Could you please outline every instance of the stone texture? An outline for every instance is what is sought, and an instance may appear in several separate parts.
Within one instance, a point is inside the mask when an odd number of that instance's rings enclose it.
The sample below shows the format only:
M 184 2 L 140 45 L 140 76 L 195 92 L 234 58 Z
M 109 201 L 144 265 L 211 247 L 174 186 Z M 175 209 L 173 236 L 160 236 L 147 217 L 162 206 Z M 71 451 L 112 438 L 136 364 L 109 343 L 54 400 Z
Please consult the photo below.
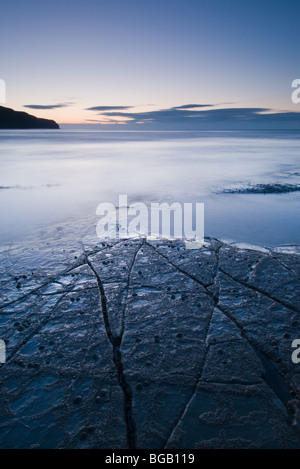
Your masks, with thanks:
M 182 241 L 131 239 L 76 246 L 67 250 L 48 245 L 7 250 L 0 253 L 0 338 L 6 341 L 7 362 L 0 365 L 0 448 L 149 448 L 300 448 L 300 365 L 291 362 L 292 340 L 300 338 L 299 255 L 238 248 L 210 238 L 199 250 L 187 250 Z

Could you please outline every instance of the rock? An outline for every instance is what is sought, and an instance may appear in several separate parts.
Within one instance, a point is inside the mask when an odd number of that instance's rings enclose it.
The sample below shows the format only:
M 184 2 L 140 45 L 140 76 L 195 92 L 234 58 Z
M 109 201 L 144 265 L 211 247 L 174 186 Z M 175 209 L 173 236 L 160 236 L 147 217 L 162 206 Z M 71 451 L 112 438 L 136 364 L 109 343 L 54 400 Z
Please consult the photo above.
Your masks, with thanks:
M 35 264 L 34 251 L 18 250 L 0 254 L 0 269 L 6 277 L 2 284 L 0 337 L 6 339 L 7 361 L 1 365 L 0 448 L 102 448 L 106 449 L 137 448 L 157 449 L 236 448 L 300 448 L 299 430 L 300 424 L 300 366 L 291 361 L 292 341 L 299 338 L 299 255 L 241 249 L 210 238 L 200 250 L 186 250 L 183 241 L 151 241 L 133 239 L 122 241 L 107 241 L 75 256 L 63 250 L 59 253 L 45 246 L 39 247 Z M 22 277 L 22 289 L 16 289 L 16 281 Z

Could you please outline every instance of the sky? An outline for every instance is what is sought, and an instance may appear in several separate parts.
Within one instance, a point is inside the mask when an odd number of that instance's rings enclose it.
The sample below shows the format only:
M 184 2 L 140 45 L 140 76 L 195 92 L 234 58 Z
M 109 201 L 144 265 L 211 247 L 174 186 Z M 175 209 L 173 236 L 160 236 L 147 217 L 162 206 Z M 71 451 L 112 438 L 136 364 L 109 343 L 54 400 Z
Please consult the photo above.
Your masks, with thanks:
M 300 0 L 84 0 L 65 0 L 46 2 L 38 0 L 11 0 L 0 4 L 1 23 L 0 34 L 0 78 L 6 82 L 6 106 L 61 123 L 96 124 L 104 128 L 129 129 L 165 128 L 176 129 L 222 127 L 241 124 L 255 128 L 265 125 L 300 128 L 300 103 L 292 103 L 292 81 L 300 77 Z

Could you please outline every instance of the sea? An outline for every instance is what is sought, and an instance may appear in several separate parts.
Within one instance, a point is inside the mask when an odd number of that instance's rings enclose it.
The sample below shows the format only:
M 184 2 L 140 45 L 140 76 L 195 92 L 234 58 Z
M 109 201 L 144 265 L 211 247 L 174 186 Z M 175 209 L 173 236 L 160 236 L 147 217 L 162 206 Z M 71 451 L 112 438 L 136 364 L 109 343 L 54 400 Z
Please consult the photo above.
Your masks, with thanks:
M 54 230 L 67 230 L 79 240 L 88 234 L 97 241 L 96 227 L 99 219 L 96 212 L 99 204 L 108 203 L 118 206 L 119 195 L 127 195 L 128 204 L 142 203 L 149 207 L 154 203 L 204 203 L 204 235 L 220 239 L 234 244 L 258 246 L 264 248 L 300 246 L 300 131 L 290 131 L 103 131 L 62 126 L 61 130 L 0 130 L 0 244 L 3 249 L 31 241 L 44 239 L 45 243 Z

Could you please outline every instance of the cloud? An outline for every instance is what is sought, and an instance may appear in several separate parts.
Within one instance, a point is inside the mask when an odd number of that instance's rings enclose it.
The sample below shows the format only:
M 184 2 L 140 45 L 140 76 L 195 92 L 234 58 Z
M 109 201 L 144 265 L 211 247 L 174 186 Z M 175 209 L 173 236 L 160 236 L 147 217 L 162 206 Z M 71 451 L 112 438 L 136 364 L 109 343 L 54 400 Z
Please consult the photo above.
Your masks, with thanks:
M 85 122 L 94 123 L 94 124 L 109 125 L 117 125 L 115 124 L 121 125 L 125 125 L 126 123 L 126 121 L 114 120 L 109 120 L 91 119 L 85 119 Z
M 276 112 L 266 108 L 232 108 L 196 110 L 190 105 L 184 105 L 179 107 L 143 112 L 102 112 L 102 116 L 106 116 L 111 119 L 122 118 L 132 119 L 127 125 L 132 127 L 132 124 L 137 124 L 140 129 L 142 125 L 145 129 L 162 130 L 233 130 L 237 129 L 244 130 L 275 129 L 300 129 L 300 112 Z
M 133 106 L 94 106 L 96 107 L 91 107 L 86 109 L 86 110 L 95 111 L 108 111 L 121 110 L 125 110 L 135 107 Z
M 35 104 L 29 105 L 24 105 L 23 107 L 31 109 L 40 110 L 49 110 L 61 108 L 67 107 L 73 104 L 74 103 L 58 103 L 60 104 L 48 105 L 33 105 Z
M 103 120 L 97 119 L 85 119 L 85 121 L 90 122 L 94 122 L 98 123 L 103 122 Z
M 210 104 L 186 104 L 188 105 L 176 106 L 171 109 L 179 109 L 177 110 L 184 109 L 189 109 L 205 107 L 212 107 L 216 105 Z
M 179 120 L 187 118 L 204 117 L 209 118 L 213 116 L 220 118 L 226 118 L 230 116 L 231 118 L 244 117 L 258 114 L 258 113 L 270 111 L 266 108 L 231 108 L 194 111 L 196 110 L 189 110 L 188 104 L 179 108 L 170 108 L 153 111 L 139 112 L 134 113 L 130 112 L 108 112 L 110 113 L 103 112 L 102 115 L 113 116 L 122 116 L 131 117 L 135 119 L 145 118 L 150 119 L 148 118 L 154 119 L 159 121 L 164 120 Z

